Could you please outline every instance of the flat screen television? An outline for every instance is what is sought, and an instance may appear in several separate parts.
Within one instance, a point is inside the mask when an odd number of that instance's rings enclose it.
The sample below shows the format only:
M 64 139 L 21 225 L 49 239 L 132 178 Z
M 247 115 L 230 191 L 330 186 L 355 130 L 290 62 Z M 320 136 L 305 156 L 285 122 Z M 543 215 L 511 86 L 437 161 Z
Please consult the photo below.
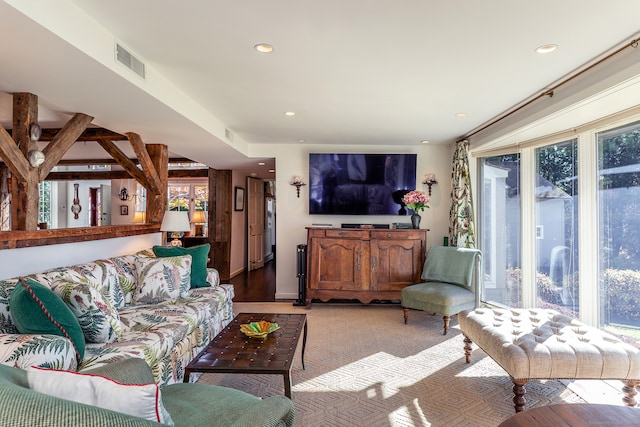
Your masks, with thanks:
M 416 154 L 365 154 L 309 153 L 309 214 L 350 215 L 391 215 L 406 214 L 406 209 L 401 202 L 403 194 L 416 188 Z

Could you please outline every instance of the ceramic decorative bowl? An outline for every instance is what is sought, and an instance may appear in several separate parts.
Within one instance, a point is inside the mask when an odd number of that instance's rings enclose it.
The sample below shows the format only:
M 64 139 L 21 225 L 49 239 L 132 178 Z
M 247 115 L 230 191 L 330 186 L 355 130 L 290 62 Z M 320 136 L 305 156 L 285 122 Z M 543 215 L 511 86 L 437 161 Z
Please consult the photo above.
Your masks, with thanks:
M 253 322 L 246 324 L 241 324 L 240 329 L 244 334 L 252 338 L 259 338 L 263 339 L 267 337 L 268 334 L 280 328 L 277 323 L 268 322 L 263 320 L 258 322 Z

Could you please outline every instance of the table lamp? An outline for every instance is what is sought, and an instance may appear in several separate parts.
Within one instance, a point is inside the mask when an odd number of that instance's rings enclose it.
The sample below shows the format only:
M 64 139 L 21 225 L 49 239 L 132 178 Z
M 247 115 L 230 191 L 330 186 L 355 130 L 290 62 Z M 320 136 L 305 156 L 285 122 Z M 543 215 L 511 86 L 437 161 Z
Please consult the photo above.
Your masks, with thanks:
M 206 215 L 207 212 L 203 211 L 194 211 L 190 222 L 195 224 L 195 236 L 204 236 L 204 228 L 203 224 L 208 222 Z
M 132 223 L 146 223 L 146 212 L 144 211 L 135 211 Z
M 173 239 L 170 244 L 172 246 L 182 246 L 182 243 L 179 239 L 179 232 L 186 232 L 191 230 L 187 211 L 166 211 L 163 218 L 160 231 L 167 232 L 172 232 L 172 237 Z

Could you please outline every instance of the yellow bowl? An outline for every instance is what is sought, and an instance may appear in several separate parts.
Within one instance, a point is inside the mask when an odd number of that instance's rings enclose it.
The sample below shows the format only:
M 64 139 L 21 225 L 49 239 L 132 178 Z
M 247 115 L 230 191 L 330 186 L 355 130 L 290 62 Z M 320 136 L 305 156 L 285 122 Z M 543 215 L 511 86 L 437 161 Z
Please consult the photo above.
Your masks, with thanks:
M 258 322 L 253 322 L 246 324 L 241 324 L 240 329 L 244 334 L 252 338 L 259 338 L 263 339 L 267 337 L 268 334 L 280 328 L 277 323 L 268 322 L 263 320 Z

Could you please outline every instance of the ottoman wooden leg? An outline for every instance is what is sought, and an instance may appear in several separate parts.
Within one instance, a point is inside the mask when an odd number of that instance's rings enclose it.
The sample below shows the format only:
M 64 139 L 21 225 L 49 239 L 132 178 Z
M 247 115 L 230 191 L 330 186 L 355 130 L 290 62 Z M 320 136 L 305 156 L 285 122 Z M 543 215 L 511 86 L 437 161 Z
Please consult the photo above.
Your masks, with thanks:
M 640 385 L 640 381 L 625 380 L 623 381 L 624 385 L 622 389 L 624 394 L 623 401 L 626 406 L 636 407 L 637 403 L 637 399 L 636 398 L 637 392 L 636 388 Z
M 405 307 L 403 307 L 404 322 L 406 326 L 408 319 L 408 309 Z
M 464 338 L 464 344 L 465 342 L 464 348 L 466 363 L 470 363 L 471 355 L 472 349 L 473 351 L 472 344 L 472 340 L 470 339 L 465 335 Z
M 527 384 L 528 380 L 516 380 L 512 379 L 514 385 L 513 388 L 514 396 L 513 400 L 516 413 L 525 410 L 526 401 L 525 397 L 524 397 L 526 393 L 525 384 Z
M 449 329 L 450 317 L 448 316 L 443 316 L 444 326 L 444 330 L 443 335 L 447 335 L 448 329 Z

